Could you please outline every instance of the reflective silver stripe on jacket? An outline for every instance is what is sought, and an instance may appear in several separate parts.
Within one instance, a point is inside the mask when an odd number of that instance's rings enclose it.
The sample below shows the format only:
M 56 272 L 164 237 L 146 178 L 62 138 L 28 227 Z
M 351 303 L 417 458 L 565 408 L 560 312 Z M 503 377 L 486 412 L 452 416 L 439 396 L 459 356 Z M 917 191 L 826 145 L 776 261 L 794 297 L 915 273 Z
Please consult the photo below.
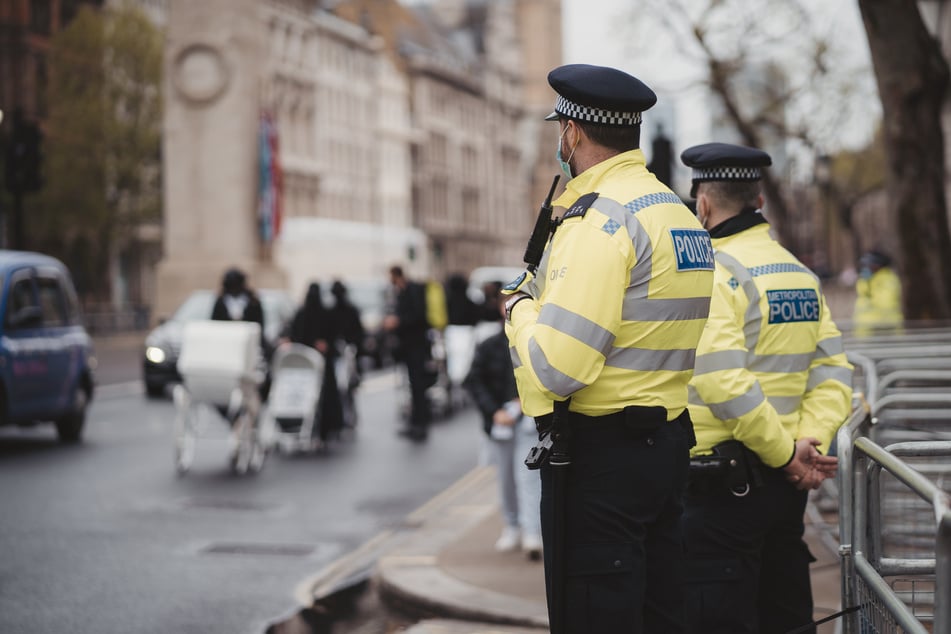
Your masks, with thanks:
M 694 371 L 694 375 L 698 375 L 720 371 L 746 368 L 747 353 L 739 350 L 724 350 L 722 351 L 716 351 L 697 356 Z
M 664 350 L 637 348 L 613 348 L 605 361 L 605 366 L 636 371 L 686 371 L 692 369 L 696 358 L 694 349 L 680 349 Z
M 706 319 L 709 313 L 710 297 L 679 298 L 665 299 L 650 299 L 636 296 L 632 293 L 626 293 L 622 309 L 622 320 L 636 322 L 661 321 Z M 642 288 L 646 289 L 646 285 Z
M 594 322 L 578 314 L 551 303 L 543 305 L 540 312 L 537 324 L 551 327 L 558 332 L 571 337 L 604 354 L 608 351 L 615 337 L 613 333 Z
M 752 371 L 759 372 L 784 373 L 792 373 L 805 372 L 809 367 L 814 356 L 812 353 L 793 353 L 789 354 L 752 355 L 749 367 Z
M 628 293 L 636 297 L 647 297 L 647 285 L 652 275 L 652 262 L 653 246 L 647 233 L 633 212 L 626 206 L 612 199 L 604 197 L 599 197 L 594 205 L 596 209 L 620 225 L 625 227 L 632 242 L 635 258 L 635 264 L 630 273 Z
M 817 343 L 815 358 L 826 358 L 841 354 L 845 352 L 841 335 L 822 340 Z
M 707 406 L 715 417 L 720 420 L 739 418 L 748 413 L 766 401 L 760 383 L 755 383 L 749 392 L 723 402 L 713 404 L 705 403 L 697 392 L 694 386 L 688 386 L 688 397 L 690 404 Z
M 658 299 L 648 297 L 649 285 L 652 274 L 653 245 L 648 234 L 636 217 L 636 213 L 653 205 L 680 202 L 663 193 L 658 193 L 640 197 L 625 205 L 605 197 L 597 198 L 596 208 L 618 224 L 625 226 L 631 239 L 635 257 L 635 265 L 631 271 L 628 288 L 625 294 L 622 310 L 622 320 L 633 322 L 664 321 L 704 319 L 709 315 L 710 297 Z
M 796 396 L 771 396 L 767 398 L 768 402 L 779 415 L 784 415 L 791 414 L 797 411 L 801 403 L 802 396 Z
M 737 282 L 743 289 L 747 297 L 749 304 L 746 312 L 744 328 L 745 345 L 748 350 L 754 350 L 759 338 L 761 327 L 762 315 L 759 303 L 759 293 L 752 276 L 740 262 L 731 256 L 721 251 L 715 251 L 715 260 L 723 266 L 733 275 Z
M 846 367 L 830 366 L 817 366 L 810 371 L 806 388 L 807 393 L 822 383 L 828 380 L 834 380 L 850 386 L 852 382 L 852 370 Z
M 528 343 L 530 361 L 535 374 L 545 389 L 555 394 L 566 397 L 587 386 L 586 385 L 552 367 L 540 346 L 537 343 L 533 336 Z
M 704 354 L 698 357 L 695 371 L 695 375 L 713 372 L 747 368 L 751 371 L 766 373 L 794 373 L 807 371 L 813 358 L 811 353 L 776 354 L 764 355 L 754 355 L 738 350 L 725 350 Z

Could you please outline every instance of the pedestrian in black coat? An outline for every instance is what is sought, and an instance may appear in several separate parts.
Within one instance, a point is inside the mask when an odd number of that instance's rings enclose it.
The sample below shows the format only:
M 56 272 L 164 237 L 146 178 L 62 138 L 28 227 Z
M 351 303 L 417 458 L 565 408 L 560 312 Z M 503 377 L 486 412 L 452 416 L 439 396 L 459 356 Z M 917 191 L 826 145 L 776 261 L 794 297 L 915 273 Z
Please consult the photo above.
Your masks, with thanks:
M 454 274 L 448 278 L 446 286 L 446 296 L 448 316 L 448 324 L 455 325 L 473 326 L 478 322 L 480 317 L 480 307 L 468 297 L 468 282 L 464 276 L 459 274 Z
M 435 376 L 429 366 L 431 359 L 431 346 L 429 338 L 425 287 L 421 284 L 411 281 L 405 276 L 401 267 L 395 266 L 390 269 L 390 279 L 397 293 L 393 314 L 387 315 L 384 321 L 384 328 L 396 333 L 399 342 L 398 357 L 406 366 L 411 395 L 411 408 L 409 426 L 399 432 L 413 440 L 422 441 L 427 438 L 431 414 L 430 405 L 426 391 L 434 382 Z
M 359 352 L 363 352 L 365 332 L 361 319 L 359 310 L 349 299 L 347 287 L 340 280 L 335 280 L 332 285 L 331 292 L 335 299 L 335 304 L 330 310 L 332 319 L 340 339 L 349 344 L 356 345 Z
M 320 406 L 317 416 L 318 420 L 315 429 L 319 432 L 320 441 L 326 441 L 331 433 L 338 432 L 342 425 L 342 407 L 334 370 L 334 363 L 336 356 L 336 334 L 331 316 L 322 301 L 320 284 L 312 283 L 308 289 L 304 303 L 294 316 L 291 326 L 290 337 L 292 342 L 315 348 L 324 356 L 325 362 L 320 394 Z
M 213 306 L 211 319 L 222 321 L 246 321 L 258 323 L 261 327 L 263 334 L 264 322 L 263 309 L 260 301 L 252 290 L 248 286 L 244 272 L 236 268 L 230 268 L 224 275 L 222 281 L 222 288 Z

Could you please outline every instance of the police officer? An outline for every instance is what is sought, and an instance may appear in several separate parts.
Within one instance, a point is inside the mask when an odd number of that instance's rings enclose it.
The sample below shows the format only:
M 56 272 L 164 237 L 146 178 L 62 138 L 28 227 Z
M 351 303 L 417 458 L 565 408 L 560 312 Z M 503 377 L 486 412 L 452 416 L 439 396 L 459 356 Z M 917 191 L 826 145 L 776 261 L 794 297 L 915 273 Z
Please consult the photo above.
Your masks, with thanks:
M 891 257 L 880 251 L 872 250 L 863 254 L 859 260 L 859 274 L 856 284 L 856 297 L 853 314 L 854 333 L 858 336 L 864 337 L 874 334 L 891 334 L 899 332 L 904 320 L 901 301 L 901 282 L 891 265 Z
M 687 384 L 692 374 L 694 355 L 708 312 L 714 265 L 709 237 L 681 200 L 649 172 L 639 144 L 641 113 L 656 103 L 655 93 L 635 77 L 612 68 L 576 64 L 555 68 L 547 78 L 557 94 L 555 112 L 547 117 L 560 125 L 557 158 L 568 180 L 565 191 L 554 203 L 559 222 L 542 258 L 537 277 L 525 274 L 506 288 L 507 328 L 523 409 L 535 418 L 543 439 L 560 424 L 570 458 L 568 469 L 553 460 L 542 466 L 542 520 L 549 615 L 553 632 L 643 632 L 674 633 L 683 631 L 684 592 L 681 514 L 693 435 L 687 411 Z M 559 494 L 557 473 L 566 473 L 565 489 Z M 563 502 L 563 514 L 553 509 Z
M 802 539 L 807 492 L 835 473 L 836 459 L 823 455 L 850 410 L 852 369 L 845 356 L 841 336 L 831 317 L 816 276 L 770 236 L 759 185 L 763 169 L 772 163 L 768 154 L 756 149 L 711 142 L 686 149 L 680 158 L 694 171 L 691 194 L 696 200 L 697 216 L 712 238 L 717 266 L 709 317 L 698 348 L 689 406 L 697 437 L 686 504 L 685 534 L 688 557 L 688 618 L 692 631 L 708 633 L 781 633 L 811 623 L 813 610 L 808 566 L 812 558 Z

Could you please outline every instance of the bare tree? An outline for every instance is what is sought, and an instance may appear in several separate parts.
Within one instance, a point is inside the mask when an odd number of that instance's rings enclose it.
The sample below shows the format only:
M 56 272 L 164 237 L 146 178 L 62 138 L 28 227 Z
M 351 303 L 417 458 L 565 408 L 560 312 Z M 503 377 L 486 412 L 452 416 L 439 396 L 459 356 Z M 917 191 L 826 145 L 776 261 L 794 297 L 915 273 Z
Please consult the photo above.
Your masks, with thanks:
M 817 22 L 801 1 L 774 0 L 758 3 L 755 11 L 749 11 L 749 4 L 740 0 L 651 0 L 638 10 L 642 47 L 654 48 L 673 43 L 679 55 L 688 57 L 697 72 L 685 83 L 703 85 L 718 103 L 722 124 L 733 129 L 740 143 L 769 150 L 791 146 L 810 156 L 827 153 L 828 146 L 834 146 L 844 125 L 864 103 L 855 97 L 871 91 L 867 73 L 857 73 L 853 63 L 843 63 L 834 24 Z M 773 170 L 763 180 L 771 222 L 783 243 L 793 243 L 785 228 L 794 214 L 785 190 L 785 174 Z M 669 37 L 657 37 L 657 23 Z
M 886 186 L 900 239 L 904 304 L 906 319 L 951 319 L 951 253 L 945 194 L 944 145 L 941 130 L 941 111 L 949 81 L 949 69 L 937 41 L 928 33 L 915 0 L 859 0 L 884 113 L 884 131 L 887 160 Z

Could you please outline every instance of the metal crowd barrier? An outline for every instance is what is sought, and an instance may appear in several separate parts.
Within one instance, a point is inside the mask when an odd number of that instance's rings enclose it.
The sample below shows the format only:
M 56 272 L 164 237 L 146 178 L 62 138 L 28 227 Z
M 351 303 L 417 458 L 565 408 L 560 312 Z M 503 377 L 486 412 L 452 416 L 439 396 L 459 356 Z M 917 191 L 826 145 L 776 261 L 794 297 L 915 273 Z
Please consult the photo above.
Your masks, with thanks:
M 822 490 L 837 489 L 843 607 L 858 606 L 858 610 L 844 617 L 842 626 L 847 633 L 910 632 L 951 632 L 951 515 L 948 496 L 944 491 L 951 480 L 951 329 L 932 329 L 846 341 L 849 358 L 854 367 L 855 410 L 835 437 L 840 464 L 836 485 Z

